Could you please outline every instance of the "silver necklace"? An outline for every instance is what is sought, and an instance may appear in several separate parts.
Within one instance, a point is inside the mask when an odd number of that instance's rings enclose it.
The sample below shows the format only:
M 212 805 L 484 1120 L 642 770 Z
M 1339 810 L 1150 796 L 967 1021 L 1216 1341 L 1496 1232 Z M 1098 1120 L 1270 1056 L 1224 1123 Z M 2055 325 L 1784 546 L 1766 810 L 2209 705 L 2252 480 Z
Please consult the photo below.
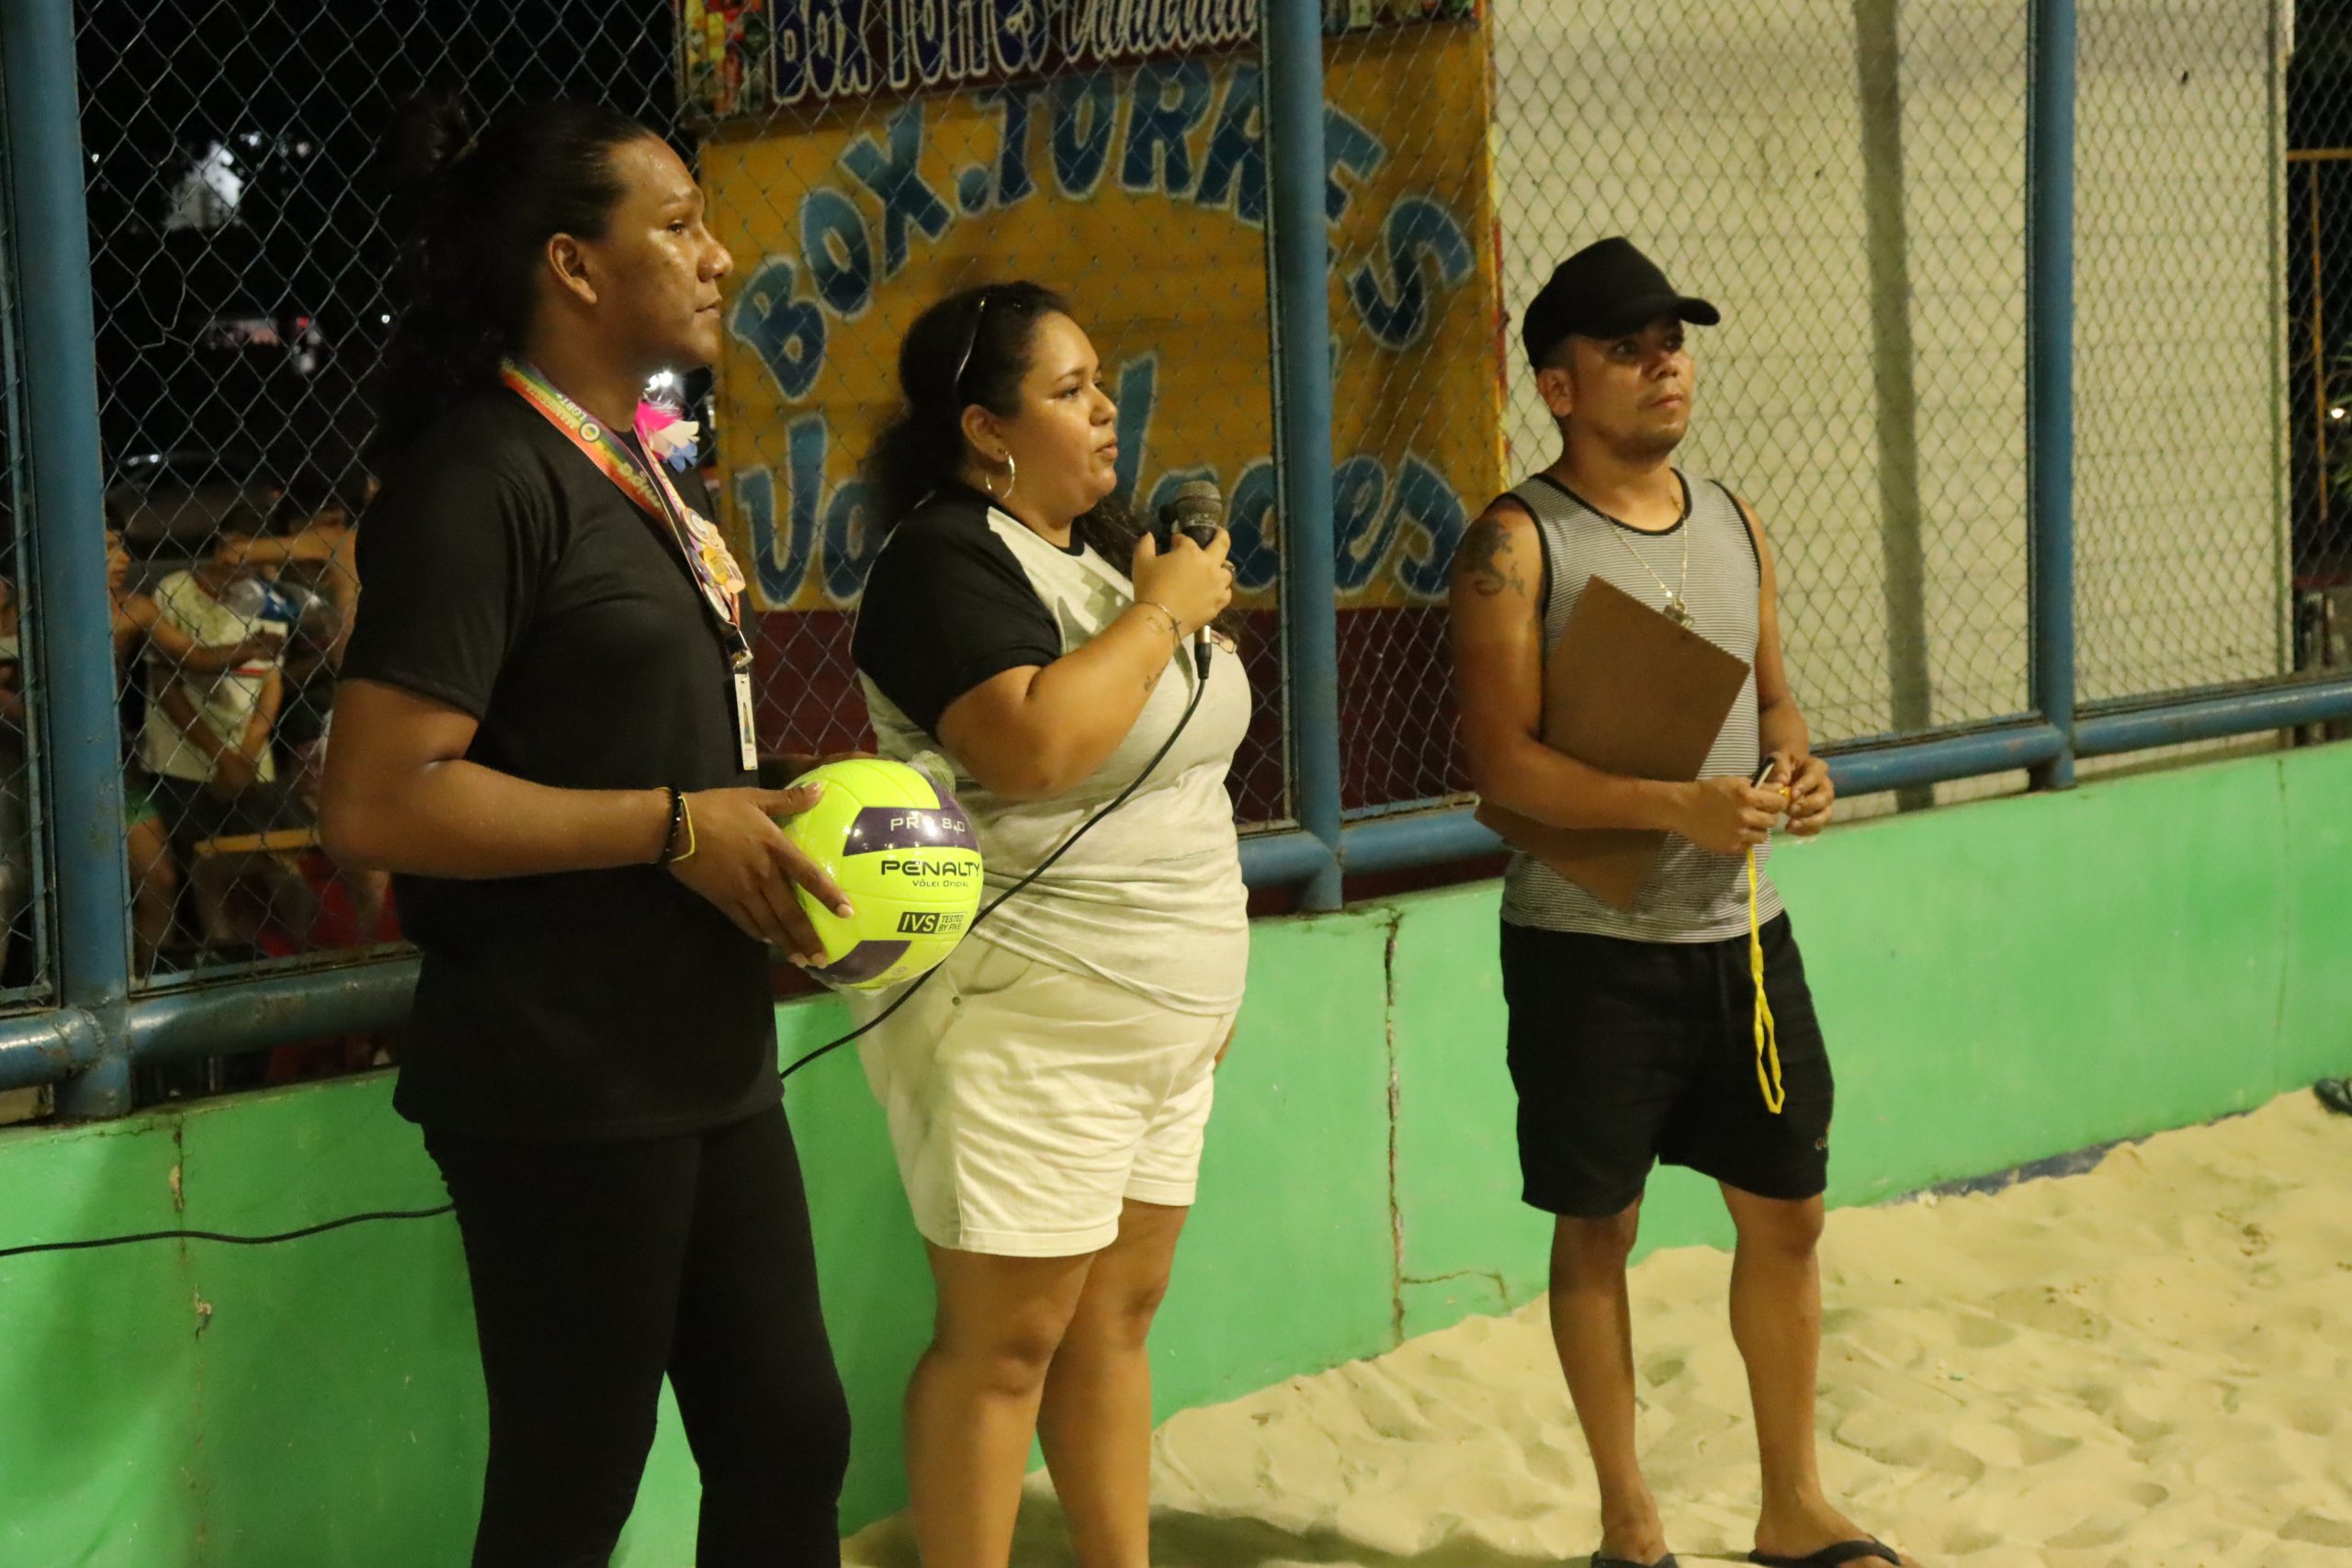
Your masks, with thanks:
M 1680 525 L 1682 535 L 1681 566 L 1676 587 L 1668 588 L 1665 581 L 1638 551 L 1617 530 L 1618 525 L 1612 525 L 1611 533 L 1633 557 L 1655 580 L 1665 597 L 1664 615 L 1676 625 L 1686 627 L 1692 624 L 1692 618 L 1683 596 L 1683 590 L 1687 585 L 1689 557 L 1689 520 L 1686 516 Z

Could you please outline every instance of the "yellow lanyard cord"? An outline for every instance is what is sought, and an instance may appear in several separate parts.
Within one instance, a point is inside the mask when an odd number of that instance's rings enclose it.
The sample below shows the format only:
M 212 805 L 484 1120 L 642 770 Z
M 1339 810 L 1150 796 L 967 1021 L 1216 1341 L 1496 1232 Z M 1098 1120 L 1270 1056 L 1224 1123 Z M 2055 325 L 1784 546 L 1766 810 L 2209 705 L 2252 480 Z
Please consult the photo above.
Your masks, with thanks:
M 1775 1025 L 1765 990 L 1765 964 L 1758 916 L 1758 879 L 1755 852 L 1751 847 L 1747 855 L 1748 895 L 1750 969 L 1754 990 L 1754 1032 L 1758 1081 L 1767 1108 L 1775 1115 L 1781 1113 L 1785 1102 Z

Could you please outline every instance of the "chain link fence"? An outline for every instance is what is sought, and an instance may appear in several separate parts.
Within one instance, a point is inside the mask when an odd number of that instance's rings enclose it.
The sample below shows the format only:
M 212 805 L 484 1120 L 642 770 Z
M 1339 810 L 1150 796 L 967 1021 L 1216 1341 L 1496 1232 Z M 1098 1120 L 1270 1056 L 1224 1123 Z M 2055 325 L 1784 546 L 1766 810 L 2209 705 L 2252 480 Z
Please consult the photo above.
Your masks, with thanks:
M 856 465 L 898 402 L 897 344 L 923 305 L 968 285 L 1025 276 L 1071 295 L 1118 404 L 1122 495 L 1146 512 L 1182 481 L 1212 479 L 1228 500 L 1256 713 L 1231 783 L 1245 831 L 1296 823 L 1278 602 L 1285 542 L 1275 507 L 1265 92 L 1255 3 L 956 8 L 745 0 L 431 0 L 398 8 L 326 8 L 288 0 L 81 0 L 77 6 L 108 520 L 121 545 L 117 600 L 137 964 L 142 986 L 341 955 L 399 934 L 382 880 L 340 872 L 316 848 L 314 790 L 358 584 L 351 536 L 368 493 L 362 393 L 393 320 L 378 149 L 395 100 L 425 86 L 458 88 L 478 114 L 555 94 L 606 101 L 669 136 L 695 163 L 735 263 L 716 374 L 653 390 L 697 424 L 697 458 L 751 581 L 763 743 L 817 754 L 871 744 L 848 638 L 875 549 Z M 1702 390 L 1682 465 L 1748 498 L 1775 542 L 1791 675 L 1822 743 L 1986 724 L 2028 708 L 2025 192 L 2027 7 L 2020 0 L 1667 0 L 1630 10 L 1515 0 L 1326 0 L 1325 128 L 1330 365 L 1342 809 L 1355 817 L 1461 799 L 1442 601 L 1453 544 L 1490 496 L 1558 455 L 1518 344 L 1518 316 L 1557 260 L 1600 236 L 1626 233 L 1725 317 L 1693 335 Z M 2352 55 L 2332 14 L 2307 8 L 2290 76 L 2281 0 L 2082 0 L 2077 167 L 2077 619 L 2084 700 L 2137 697 L 2345 662 L 2352 290 L 2329 286 L 2352 262 Z M 5 985 L 45 984 L 35 898 L 12 921 Z M 12 754 L 7 842 L 38 845 Z
M 35 775 L 37 740 L 29 705 L 38 699 L 23 646 L 30 602 L 24 591 L 29 564 L 24 540 L 27 494 L 22 468 L 21 376 L 16 325 L 21 300 L 10 272 L 14 224 L 6 184 L 0 182 L 0 1008 L 13 1009 L 38 1003 L 51 992 L 48 905 Z
M 2352 668 L 2352 18 L 2334 7 L 2300 13 L 2288 78 L 2288 141 L 2285 175 L 2286 418 L 2294 613 L 2293 661 L 2296 670 L 2338 673 Z
M 696 131 L 715 230 L 734 256 L 711 448 L 725 524 L 747 562 L 761 626 L 763 730 L 800 750 L 824 751 L 871 743 L 848 643 L 867 566 L 880 545 L 856 470 L 875 437 L 900 406 L 899 344 L 920 310 L 947 295 L 989 283 L 1034 280 L 1069 297 L 1117 407 L 1119 500 L 1148 513 L 1180 483 L 1208 479 L 1228 500 L 1245 627 L 1239 648 L 1259 699 L 1230 782 L 1238 821 L 1251 829 L 1292 822 L 1276 590 L 1281 542 L 1274 524 L 1260 70 L 1246 51 L 1145 63 L 1041 29 L 1036 40 L 903 34 L 896 12 L 870 11 L 863 32 L 810 34 L 801 13 L 753 4 L 687 6 L 686 120 Z M 1071 56 L 1043 81 L 1032 49 Z
M 481 117 L 509 103 L 558 95 L 601 99 L 644 120 L 695 156 L 733 254 L 728 352 L 716 375 L 667 389 L 705 429 L 703 468 L 752 579 L 762 742 L 773 751 L 821 752 L 871 744 L 847 642 L 872 539 L 854 467 L 896 401 L 896 340 L 922 304 L 970 283 L 1027 276 L 1072 294 L 1121 402 L 1122 492 L 1144 509 L 1184 479 L 1217 479 L 1244 536 L 1242 651 L 1261 700 L 1233 779 L 1238 818 L 1253 828 L 1292 823 L 1275 591 L 1262 147 L 1255 55 L 1110 67 L 1014 87 L 982 68 L 920 91 L 855 69 L 771 91 L 773 25 L 763 6 L 692 6 L 683 62 L 668 6 L 558 0 L 494 9 L 452 1 L 367 14 L 275 4 L 266 22 L 205 1 L 85 0 L 79 12 L 109 524 L 128 559 L 120 612 L 141 626 L 123 660 L 136 949 L 145 982 L 342 952 L 398 934 L 382 878 L 340 872 L 317 851 L 314 792 L 332 714 L 334 671 L 357 597 L 351 530 L 371 484 L 356 457 L 369 423 L 362 395 L 394 315 L 383 288 L 395 249 L 374 158 L 395 99 L 424 86 L 457 87 Z
M 1454 545 L 1500 485 L 1494 282 L 1498 265 L 1494 205 L 1486 173 L 1485 128 L 1492 118 L 1484 24 L 1470 5 L 1376 6 L 1335 4 L 1326 6 L 1326 157 L 1332 172 L 1326 200 L 1331 262 L 1333 511 L 1342 811 L 1356 817 L 1461 797 L 1468 790 L 1456 743 L 1443 594 Z
M 1690 334 L 1699 379 L 1691 433 L 1677 460 L 1691 475 L 1720 479 L 1754 506 L 1776 553 L 1789 673 L 1820 743 L 1983 722 L 2027 706 L 2023 285 L 2024 7 L 1866 0 L 1675 0 L 1628 9 L 1496 0 L 1496 186 L 1501 209 L 1505 312 L 1511 326 L 1558 261 L 1591 240 L 1623 232 L 1655 256 L 1679 288 L 1717 303 L 1723 324 Z M 1507 434 L 1514 479 L 1555 461 L 1560 441 L 1520 355 L 1511 353 Z
M 339 870 L 317 849 L 316 789 L 333 711 L 336 671 L 358 597 L 352 529 L 372 485 L 358 458 L 370 423 L 363 394 L 393 319 L 384 288 L 395 250 L 376 157 L 395 98 L 428 86 L 455 87 L 485 115 L 509 101 L 560 95 L 601 97 L 668 131 L 674 103 L 663 8 L 568 1 L 530 9 L 436 2 L 384 9 L 228 6 L 207 0 L 84 0 L 77 12 L 107 521 L 115 558 L 136 972 L 142 985 L 344 953 L 399 936 L 385 877 Z
M 2075 581 L 2078 698 L 2087 704 L 2273 678 L 2292 669 L 2290 584 L 2296 570 L 2284 496 L 2280 138 L 2283 128 L 2284 9 L 2270 0 L 2089 0 L 2079 7 L 2075 256 Z

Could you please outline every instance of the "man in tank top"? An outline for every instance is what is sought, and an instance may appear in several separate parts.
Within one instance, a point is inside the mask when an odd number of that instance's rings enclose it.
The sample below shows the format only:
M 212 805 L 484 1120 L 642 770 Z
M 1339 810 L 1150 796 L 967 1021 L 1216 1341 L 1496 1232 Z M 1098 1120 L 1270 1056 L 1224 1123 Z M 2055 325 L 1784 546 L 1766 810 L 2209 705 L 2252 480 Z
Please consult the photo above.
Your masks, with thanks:
M 1826 1498 L 1816 1466 L 1813 1422 L 1820 1317 L 1818 1268 L 1833 1082 L 1789 919 L 1761 867 L 1771 826 L 1811 836 L 1828 822 L 1834 790 L 1785 679 L 1770 553 L 1753 513 L 1724 486 L 1679 472 L 1669 460 L 1690 424 L 1695 376 L 1684 326 L 1717 323 L 1714 306 L 1680 294 L 1629 242 L 1613 237 L 1563 261 L 1524 313 L 1523 343 L 1564 444 L 1559 460 L 1494 502 L 1466 535 L 1455 562 L 1450 602 L 1463 736 L 1474 784 L 1487 800 L 1532 820 L 1565 828 L 1664 829 L 1668 844 L 1630 910 L 1605 904 L 1528 854 L 1514 854 L 1506 879 L 1500 950 L 1526 1202 L 1555 1215 L 1549 1308 L 1558 1355 L 1597 1469 L 1603 1524 L 1595 1568 L 1671 1564 L 1664 1525 L 1634 1453 L 1635 1393 L 1625 1277 L 1648 1170 L 1662 1159 L 1718 1181 L 1738 1234 L 1730 1299 L 1734 1336 L 1749 1375 L 1763 1476 L 1756 1563 L 1910 1562 L 1871 1539 Z M 1546 662 L 1585 587 L 1598 577 L 1732 651 L 1752 670 L 1695 783 L 1609 775 L 1546 747 L 1539 739 Z M 1778 1082 L 1760 1069 L 1751 974 L 1750 851 L 1767 998 L 1777 1032 Z M 1753 784 L 1767 759 L 1776 766 L 1768 787 Z

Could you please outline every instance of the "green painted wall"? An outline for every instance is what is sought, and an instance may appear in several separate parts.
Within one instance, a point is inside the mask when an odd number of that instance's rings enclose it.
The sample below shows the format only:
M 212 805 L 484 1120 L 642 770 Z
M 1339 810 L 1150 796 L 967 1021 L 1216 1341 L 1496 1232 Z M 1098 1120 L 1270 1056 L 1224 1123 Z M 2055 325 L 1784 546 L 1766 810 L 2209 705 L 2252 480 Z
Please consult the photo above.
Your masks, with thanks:
M 1973 805 L 1851 828 L 1778 856 L 1841 1077 L 1832 1197 L 1857 1202 L 2249 1106 L 2324 1073 L 2352 1071 L 2352 747 L 2335 747 L 2100 784 L 2067 795 Z M 263 1251 L 178 1244 L 0 1261 L 0 1563 L 136 1568 L 390 1568 L 463 1560 L 481 1449 L 481 1399 L 459 1254 L 447 1221 L 356 1228 Z M 1155 1342 L 1162 1411 L 1230 1396 L 1534 1294 L 1542 1283 L 1546 1222 L 1519 1207 L 1493 948 L 1496 888 L 1485 884 L 1257 930 L 1250 1001 L 1221 1090 L 1197 1213 Z M 436 1178 L 378 1077 L 238 1099 L 104 1126 L 0 1133 L 0 1244 L 183 1225 L 247 1232 L 282 1229 L 357 1209 L 437 1202 Z M 859 1430 L 846 1510 L 854 1525 L 897 1504 L 898 1392 L 925 1331 L 929 1289 L 874 1109 L 854 1065 L 831 1059 L 795 1081 L 790 1101 L 817 1216 L 828 1309 Z M 691 1539 L 693 1469 L 673 1419 L 666 1421 L 621 1561 L 631 1568 L 677 1568 Z M 1665 1172 L 1645 1211 L 1645 1246 L 1724 1239 L 1719 1207 L 1702 1183 Z M 825 1001 L 783 1010 L 787 1054 L 831 1036 L 841 1011 Z
M 1791 905 L 1838 1076 L 1831 1201 L 1862 1203 L 2124 1136 L 2246 1109 L 2317 1077 L 2352 1067 L 2352 748 L 2339 745 L 1874 821 L 1776 849 L 1772 870 Z M 1491 891 L 1480 888 L 1399 905 L 1395 981 L 1402 1322 L 1409 1334 L 1528 1299 L 1542 1289 L 1548 1221 L 1516 1206 L 1509 1080 L 1490 1043 L 1502 1025 L 1498 980 L 1489 961 Z M 1713 1186 L 1682 1171 L 1663 1171 L 1645 1205 L 1645 1247 L 1730 1240 Z

